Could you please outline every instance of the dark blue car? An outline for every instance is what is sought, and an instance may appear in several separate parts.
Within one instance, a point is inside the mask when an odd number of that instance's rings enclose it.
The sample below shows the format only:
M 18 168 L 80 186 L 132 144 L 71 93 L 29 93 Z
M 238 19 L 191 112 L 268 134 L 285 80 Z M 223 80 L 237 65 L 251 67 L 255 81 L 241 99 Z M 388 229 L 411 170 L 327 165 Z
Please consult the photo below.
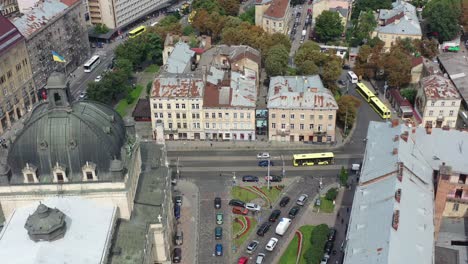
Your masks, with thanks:
M 242 177 L 242 181 L 245 182 L 258 182 L 259 180 L 257 176 L 246 175 Z
M 271 161 L 265 160 L 261 160 L 263 161 L 259 161 L 258 166 L 262 167 L 266 167 L 268 166 L 268 162 L 270 162 L 270 166 L 274 166 L 274 165 L 273 161 L 269 160 Z
M 174 208 L 174 215 L 176 219 L 179 219 L 181 215 L 181 209 L 180 205 L 178 205 L 176 204 Z
M 223 246 L 220 244 L 216 244 L 215 250 L 216 256 L 222 256 L 223 254 Z

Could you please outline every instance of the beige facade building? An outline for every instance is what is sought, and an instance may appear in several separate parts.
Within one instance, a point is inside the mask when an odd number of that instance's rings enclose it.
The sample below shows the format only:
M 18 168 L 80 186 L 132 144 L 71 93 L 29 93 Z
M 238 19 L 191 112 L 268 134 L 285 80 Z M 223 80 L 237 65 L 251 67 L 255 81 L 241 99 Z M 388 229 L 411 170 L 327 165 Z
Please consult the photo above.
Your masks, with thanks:
M 398 0 L 398 1 L 392 3 L 393 9 L 381 9 L 378 16 L 378 25 L 372 34 L 372 37 L 378 37 L 385 42 L 384 48 L 387 52 L 393 44 L 399 39 L 409 38 L 410 39 L 422 39 L 422 33 L 421 28 L 415 7 L 407 2 Z
M 31 67 L 29 57 L 24 38 L 16 27 L 7 19 L 0 15 L 0 121 L 0 136 L 7 129 L 11 127 L 12 123 L 18 120 L 30 110 L 32 106 L 37 100 L 37 96 L 35 86 L 33 81 Z
M 461 103 L 461 97 L 455 87 L 449 79 L 441 75 L 431 75 L 421 79 L 420 83 L 420 87 L 417 94 L 415 102 L 415 107 L 422 117 L 422 125 L 425 127 L 430 127 L 443 128 L 441 127 L 455 128 Z
M 268 96 L 269 134 L 269 140 L 275 141 L 306 142 L 335 142 L 335 134 L 336 114 L 338 107 L 337 103 L 332 93 L 324 87 L 319 75 L 311 76 L 279 76 L 271 78 Z
M 0 15 L 2 15 L 6 17 L 8 17 L 16 15 L 19 13 L 19 9 L 18 2 L 17 0 L 0 0 Z
M 255 24 L 263 28 L 267 32 L 271 34 L 274 33 L 279 33 L 286 34 L 288 30 L 288 24 L 291 18 L 290 9 L 290 0 L 256 0 L 255 5 Z
M 329 11 L 338 12 L 339 15 L 342 20 L 343 25 L 346 25 L 347 21 L 349 18 L 351 14 L 352 2 L 347 0 L 314 0 L 312 6 L 312 11 L 313 9 L 312 16 L 314 22 L 318 16 L 324 11 Z
M 167 64 L 167 59 L 174 49 L 176 43 L 180 41 L 185 42 L 185 43 L 190 45 L 191 37 L 187 36 L 183 36 L 177 35 L 170 33 L 168 33 L 165 40 L 164 44 L 163 55 L 163 65 Z M 211 48 L 211 37 L 209 36 L 203 35 L 197 37 L 197 45 L 196 43 L 197 48 L 193 48 L 192 50 L 197 51 L 197 60 L 199 60 L 200 54 L 200 53 Z

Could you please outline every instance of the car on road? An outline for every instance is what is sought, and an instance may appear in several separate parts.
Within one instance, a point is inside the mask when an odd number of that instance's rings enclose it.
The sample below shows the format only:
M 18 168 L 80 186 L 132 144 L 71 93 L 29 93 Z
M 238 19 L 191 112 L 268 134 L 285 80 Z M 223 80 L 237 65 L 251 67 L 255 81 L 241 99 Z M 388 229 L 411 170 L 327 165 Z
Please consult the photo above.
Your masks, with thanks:
M 174 201 L 176 205 L 181 206 L 182 204 L 182 200 L 183 200 L 182 196 L 175 196 Z
M 308 199 L 308 195 L 306 194 L 301 194 L 298 199 L 297 198 L 296 204 L 302 206 L 305 204 Z
M 248 257 L 240 257 L 238 261 L 238 264 L 247 264 L 248 262 Z
M 258 166 L 263 167 L 267 167 L 269 162 L 270 166 L 274 166 L 274 165 L 273 161 L 269 160 L 263 160 L 258 162 Z
M 223 224 L 223 213 L 217 213 L 216 216 L 216 223 L 219 225 Z
M 239 207 L 237 206 L 232 208 L 232 213 L 237 214 L 243 215 L 247 215 L 249 211 L 249 210 L 244 207 Z
M 289 203 L 290 199 L 290 197 L 286 196 L 282 198 L 280 202 L 280 207 L 284 207 Z
M 179 229 L 181 228 L 177 227 L 176 230 L 174 237 L 174 241 L 176 245 L 182 245 L 183 243 L 183 232 Z
M 343 64 L 342 69 L 345 70 L 350 70 L 351 69 L 350 65 L 346 64 Z
M 296 15 L 296 17 L 300 17 L 301 16 L 301 12 L 297 12 Z
M 320 198 L 317 198 L 315 202 L 315 206 L 320 207 L 321 206 L 321 202 Z
M 246 252 L 249 254 L 252 254 L 257 248 L 259 244 L 259 242 L 260 241 L 254 240 L 252 241 L 248 244 Z
M 229 201 L 229 205 L 232 206 L 245 207 L 245 202 L 241 201 L 242 200 L 233 199 Z
M 330 256 L 326 254 L 325 254 L 322 259 L 320 263 L 321 264 L 327 264 L 329 260 Z
M 100 82 L 102 80 L 102 76 L 100 75 L 98 75 L 95 79 L 94 81 L 96 82 Z
M 221 199 L 220 197 L 216 197 L 214 200 L 214 205 L 215 209 L 220 209 L 221 207 Z
M 261 152 L 263 153 L 258 153 L 257 156 L 258 159 L 266 159 L 270 158 L 270 154 L 267 152 Z
M 280 176 L 273 176 L 269 175 L 271 176 L 266 176 L 264 177 L 265 181 L 268 181 L 268 178 L 270 182 L 280 182 L 282 181 L 282 177 Z
M 271 223 L 267 222 L 264 223 L 258 228 L 257 233 L 258 236 L 264 236 L 265 233 L 270 229 L 271 225 Z
M 220 244 L 216 244 L 215 248 L 215 252 L 216 256 L 222 256 L 223 254 L 223 246 Z
M 333 249 L 333 242 L 331 241 L 327 241 L 325 245 L 324 250 L 327 255 L 330 255 Z
M 182 258 L 182 249 L 180 248 L 174 248 L 173 253 L 172 262 L 175 263 L 180 263 Z
M 257 256 L 255 264 L 262 264 L 264 260 L 266 255 L 263 253 L 259 253 Z
M 278 239 L 273 237 L 273 238 L 270 239 L 265 248 L 265 249 L 269 251 L 273 251 L 273 250 L 278 242 Z
M 176 219 L 179 219 L 181 215 L 181 208 L 180 206 L 176 204 L 174 208 L 174 215 Z
M 333 240 L 334 242 L 336 237 L 337 231 L 337 230 L 333 228 L 331 228 L 328 235 L 328 240 L 333 242 Z
M 346 85 L 345 80 L 340 79 L 339 81 L 338 79 L 338 84 L 342 86 L 345 86 Z
M 215 239 L 217 240 L 222 239 L 222 227 L 216 227 L 215 230 Z
M 289 217 L 293 219 L 293 217 L 294 219 L 299 212 L 300 210 L 300 207 L 298 206 L 293 206 L 290 210 L 288 216 L 289 214 Z
M 247 175 L 246 175 L 242 177 L 242 181 L 245 182 L 258 182 L 259 180 L 257 176 Z
M 261 206 L 258 205 L 254 203 L 246 203 L 245 208 L 251 211 L 261 211 Z
M 83 91 L 79 93 L 79 99 L 82 100 L 87 98 L 87 93 L 84 91 Z
M 269 219 L 269 221 L 272 222 L 276 222 L 276 221 L 279 217 L 281 214 L 281 210 L 275 210 L 270 214 Z

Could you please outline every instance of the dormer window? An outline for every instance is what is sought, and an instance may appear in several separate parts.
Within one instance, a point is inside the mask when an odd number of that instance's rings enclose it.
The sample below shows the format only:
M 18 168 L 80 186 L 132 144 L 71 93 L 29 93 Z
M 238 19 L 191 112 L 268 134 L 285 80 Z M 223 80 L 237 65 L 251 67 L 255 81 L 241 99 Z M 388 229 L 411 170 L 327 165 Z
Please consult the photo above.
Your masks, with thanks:
M 96 175 L 96 164 L 87 161 L 85 165 L 82 168 L 83 177 L 82 180 L 85 181 L 97 181 L 98 179 Z
M 28 163 L 25 164 L 27 165 L 23 168 L 22 172 L 24 177 L 24 183 L 37 183 L 39 182 L 37 176 L 37 167 L 32 164 Z
M 68 179 L 66 175 L 66 170 L 65 166 L 62 165 L 57 162 L 55 166 L 53 168 L 54 182 L 59 183 L 69 182 L 68 181 Z

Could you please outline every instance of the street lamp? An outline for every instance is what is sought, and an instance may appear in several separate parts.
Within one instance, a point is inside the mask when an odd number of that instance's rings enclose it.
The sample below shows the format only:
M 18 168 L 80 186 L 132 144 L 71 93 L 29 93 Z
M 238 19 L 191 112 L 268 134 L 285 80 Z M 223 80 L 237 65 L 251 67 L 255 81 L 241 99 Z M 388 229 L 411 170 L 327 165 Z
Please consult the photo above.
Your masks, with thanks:
M 285 175 L 285 162 L 282 154 L 281 153 L 282 167 L 282 177 L 286 176 Z
M 267 189 L 270 190 L 270 159 L 268 159 L 267 175 Z

